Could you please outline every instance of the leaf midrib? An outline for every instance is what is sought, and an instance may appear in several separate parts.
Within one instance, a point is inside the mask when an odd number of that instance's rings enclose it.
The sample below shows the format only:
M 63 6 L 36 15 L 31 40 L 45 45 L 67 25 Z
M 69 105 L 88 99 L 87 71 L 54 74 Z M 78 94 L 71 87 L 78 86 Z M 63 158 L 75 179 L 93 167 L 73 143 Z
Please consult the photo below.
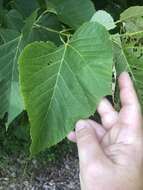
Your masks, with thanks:
M 47 112 L 44 119 L 44 122 L 48 114 L 52 104 L 53 99 L 55 96 L 55 92 L 58 85 L 58 80 L 60 76 L 60 71 L 61 73 L 62 66 L 64 62 L 65 57 L 67 49 L 68 43 L 65 43 L 64 45 L 64 49 L 60 64 L 58 74 L 57 72 L 57 76 L 53 91 L 53 92 L 50 103 L 49 104 Z

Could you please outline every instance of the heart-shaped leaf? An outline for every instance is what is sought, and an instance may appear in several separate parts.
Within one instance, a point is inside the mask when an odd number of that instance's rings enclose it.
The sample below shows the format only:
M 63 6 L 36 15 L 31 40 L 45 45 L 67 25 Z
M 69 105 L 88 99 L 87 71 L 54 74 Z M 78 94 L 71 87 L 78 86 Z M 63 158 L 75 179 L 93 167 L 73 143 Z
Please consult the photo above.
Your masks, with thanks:
M 88 22 L 82 25 L 68 42 L 66 42 L 63 46 L 57 47 L 50 42 L 45 43 L 41 42 L 35 42 L 25 48 L 20 58 L 20 81 L 26 109 L 27 109 L 31 125 L 31 134 L 32 138 L 31 153 L 34 154 L 61 141 L 74 127 L 76 121 L 82 118 L 86 118 L 95 113 L 97 105 L 103 96 L 111 94 L 112 90 L 111 86 L 112 82 L 112 70 L 113 60 L 112 45 L 109 34 L 105 27 L 97 23 Z

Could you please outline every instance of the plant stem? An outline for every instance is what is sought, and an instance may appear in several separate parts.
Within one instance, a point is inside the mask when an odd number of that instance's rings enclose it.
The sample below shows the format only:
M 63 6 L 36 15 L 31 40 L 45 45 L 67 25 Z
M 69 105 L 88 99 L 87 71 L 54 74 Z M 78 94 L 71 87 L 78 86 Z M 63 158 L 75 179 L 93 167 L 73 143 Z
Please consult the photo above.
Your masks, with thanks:
M 133 36 L 141 34 L 143 34 L 143 30 L 141 31 L 139 31 L 130 33 L 120 34 L 120 36 Z
M 41 28 L 50 32 L 51 32 L 61 35 L 68 37 L 70 35 L 68 34 L 67 34 L 62 31 L 58 31 L 48 27 L 43 26 L 38 24 L 34 24 L 35 27 L 40 28 Z

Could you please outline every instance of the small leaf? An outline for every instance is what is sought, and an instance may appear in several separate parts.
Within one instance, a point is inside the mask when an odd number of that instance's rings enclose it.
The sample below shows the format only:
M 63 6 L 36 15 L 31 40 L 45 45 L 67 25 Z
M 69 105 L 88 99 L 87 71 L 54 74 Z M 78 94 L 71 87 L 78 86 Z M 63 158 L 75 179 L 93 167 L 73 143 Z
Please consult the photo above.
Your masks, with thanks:
M 55 144 L 62 140 L 74 127 L 76 121 L 82 118 L 86 118 L 95 113 L 97 105 L 103 96 L 111 94 L 112 90 L 111 86 L 112 82 L 112 70 L 113 62 L 112 45 L 109 34 L 103 26 L 97 23 L 89 22 L 82 25 L 74 35 L 71 40 L 58 48 L 50 42 L 45 43 L 41 42 L 40 43 L 36 42 L 29 45 L 25 48 L 20 58 L 20 80 L 21 88 L 24 99 L 26 109 L 27 109 L 31 125 L 31 134 L 32 138 L 31 153 L 35 154 L 42 150 Z
M 113 19 L 111 15 L 105 11 L 100 10 L 96 12 L 91 19 L 91 22 L 97 22 L 101 24 L 106 27 L 107 30 L 110 30 L 115 28 L 116 26 Z

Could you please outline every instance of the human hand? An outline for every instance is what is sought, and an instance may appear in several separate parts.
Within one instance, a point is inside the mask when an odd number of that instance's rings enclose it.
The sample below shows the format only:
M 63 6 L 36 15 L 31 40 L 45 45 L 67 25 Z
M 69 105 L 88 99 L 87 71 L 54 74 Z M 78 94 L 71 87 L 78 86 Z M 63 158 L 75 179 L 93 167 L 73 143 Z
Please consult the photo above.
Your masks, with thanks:
M 97 109 L 101 117 L 102 125 L 98 124 L 98 123 L 91 120 L 81 120 L 77 122 L 76 127 L 76 132 L 71 132 L 67 137 L 72 141 L 77 142 L 80 164 L 80 175 L 81 189 L 84 190 L 143 190 L 143 127 L 143 120 L 140 105 L 135 91 L 131 80 L 128 73 L 125 72 L 120 75 L 119 80 L 120 96 L 122 107 L 119 113 L 117 113 L 107 99 L 103 99 L 99 105 Z

